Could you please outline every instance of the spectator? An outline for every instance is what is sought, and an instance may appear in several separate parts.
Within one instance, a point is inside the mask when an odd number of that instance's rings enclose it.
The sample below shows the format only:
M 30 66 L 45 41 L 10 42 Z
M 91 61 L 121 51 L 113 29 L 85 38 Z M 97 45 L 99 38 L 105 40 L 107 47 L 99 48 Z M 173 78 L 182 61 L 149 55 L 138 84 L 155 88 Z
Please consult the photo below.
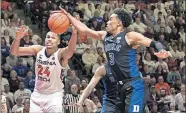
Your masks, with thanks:
M 151 47 L 150 46 L 149 51 L 151 55 L 151 60 L 156 61 L 159 59 L 153 54 L 156 52 L 155 48 Z M 145 55 L 144 52 L 143 54 Z
M 175 22 L 175 26 L 179 32 L 180 29 L 182 25 L 184 29 L 184 32 L 186 32 L 186 24 L 184 23 L 184 19 L 180 16 L 179 18 L 178 16 L 176 23 Z
M 3 38 L 4 37 L 6 41 L 6 45 L 9 46 L 10 46 L 10 45 L 13 41 L 12 35 L 11 37 L 8 29 L 5 29 L 3 34 Z
M 98 22 L 95 16 L 94 18 L 90 19 L 90 28 L 94 29 L 96 31 L 100 31 L 101 29 L 101 27 L 102 21 Z
M 173 55 L 171 56 L 177 59 L 181 59 L 181 57 L 180 52 L 179 52 L 176 44 L 174 44 L 172 50 L 171 48 L 170 53 Z
M 177 59 L 173 57 L 169 57 L 168 60 L 167 64 L 168 66 L 169 71 L 170 71 L 174 68 L 172 67 L 177 67 L 178 66 Z
M 167 81 L 169 84 L 173 84 L 177 79 L 181 79 L 181 76 L 176 66 L 172 68 L 174 69 L 170 71 L 167 76 Z
M 155 34 L 156 36 L 155 35 L 155 40 L 159 40 L 160 38 L 159 39 L 160 35 L 164 35 L 164 39 L 166 42 L 170 42 L 169 35 L 169 34 L 165 32 L 165 27 L 161 26 L 160 28 L 160 32 L 159 32 Z
M 80 92 L 86 88 L 88 84 L 88 80 L 86 79 L 82 79 L 81 82 L 80 89 L 79 87 Z
M 10 79 L 10 72 L 12 68 L 10 65 L 6 64 L 4 64 L 2 68 L 3 70 L 3 75 L 2 76 L 8 80 Z
M 100 55 L 97 59 L 97 63 L 93 65 L 92 71 L 93 75 L 97 69 L 98 68 L 102 65 L 103 65 L 103 59 Z
M 155 86 L 152 85 L 150 88 L 150 92 L 148 97 L 147 100 L 147 105 L 150 110 L 152 110 L 153 106 L 156 105 L 157 105 L 157 101 L 161 99 L 160 98 L 156 91 Z
M 183 26 L 181 26 L 179 32 L 179 36 L 180 34 L 181 40 L 182 40 L 185 45 L 186 43 L 186 39 L 185 41 L 186 35 L 186 34 L 185 34 Z
M 172 31 L 169 36 L 170 37 L 170 41 L 173 42 L 179 42 L 177 41 L 181 38 L 179 33 L 178 32 L 177 28 L 173 27 L 175 28 L 172 28 Z
M 22 80 L 26 77 L 26 72 L 28 71 L 28 67 L 23 65 L 23 60 L 22 59 L 18 59 L 17 64 L 17 65 L 13 67 L 13 71 L 14 69 L 17 73 L 19 79 Z
M 87 42 L 86 43 L 87 47 L 91 48 L 90 49 L 90 52 L 93 54 L 95 54 L 96 48 L 95 42 L 94 44 L 93 41 L 91 38 L 87 38 Z
M 174 103 L 170 103 L 169 108 L 170 108 L 168 112 L 173 113 L 181 113 L 178 111 L 176 111 L 175 107 L 176 107 Z
M 161 7 L 161 3 L 157 3 L 157 9 L 156 7 L 154 11 L 154 15 L 157 19 L 158 16 L 158 13 L 161 12 L 162 12 L 162 15 L 166 17 L 167 15 L 166 11 L 165 11 L 164 7 Z
M 4 12 L 3 15 L 3 19 L 2 17 L 1 21 L 3 27 L 8 27 L 10 23 L 10 20 L 8 14 Z
M 175 17 L 171 14 L 171 10 L 169 10 L 171 9 L 167 10 L 167 15 L 166 19 L 167 23 L 166 21 L 167 24 L 169 21 L 174 21 L 175 22 L 176 21 Z
M 24 82 L 25 88 L 29 89 L 32 93 L 33 92 L 35 85 L 35 77 L 32 71 L 33 70 L 28 70 L 26 75 L 27 75 L 24 80 Z
M 86 75 L 88 76 L 90 73 L 90 71 L 92 67 L 96 62 L 95 57 L 95 55 L 90 52 L 90 48 L 87 48 L 86 47 L 85 52 L 82 56 L 82 60 L 85 65 Z
M 162 65 L 158 65 L 157 69 L 156 70 L 155 75 L 157 76 L 156 79 L 159 75 L 163 76 L 164 80 L 167 80 L 167 73 L 163 71 Z
M 95 9 L 95 12 L 98 11 L 100 16 L 103 17 L 104 12 L 101 8 L 101 5 L 103 4 L 96 4 L 95 7 L 96 11 Z
M 97 47 L 97 51 L 96 58 L 100 57 L 98 56 L 102 57 L 102 63 L 105 63 L 106 61 L 106 55 L 103 51 L 102 47 Z
M 7 47 L 6 41 L 4 37 L 1 37 L 1 52 L 2 56 L 6 58 L 8 55 L 9 57 L 10 52 L 9 54 L 9 49 L 10 49 L 8 45 Z
M 3 70 L 1 68 L 1 77 L 0 75 L 1 81 L 1 90 L 4 91 L 4 85 L 8 84 L 9 86 L 9 83 L 7 79 L 2 77 L 3 75 Z
M 178 106 L 178 110 L 182 111 L 180 112 L 185 112 L 186 111 L 185 106 L 186 108 L 185 100 L 186 102 L 185 95 L 185 86 L 183 83 L 181 86 L 181 92 L 176 95 L 175 98 L 175 105 Z
M 22 107 L 16 110 L 16 113 L 29 113 L 30 105 L 30 99 L 28 98 L 26 98 L 23 104 L 25 106 L 23 107 Z
M 18 58 L 17 57 L 10 54 L 7 58 L 6 56 L 6 63 L 12 67 L 16 66 L 16 62 L 17 64 Z
M 147 26 L 141 22 L 139 17 L 136 17 L 135 20 L 136 21 L 132 24 L 133 28 L 137 28 L 139 31 L 139 32 L 143 34 L 144 33 L 145 33 Z
M 169 45 L 167 41 L 166 42 L 165 37 L 162 33 L 160 36 L 159 34 L 159 39 L 158 40 L 163 46 L 164 50 L 167 50 L 168 49 L 168 45 Z
M 145 33 L 144 32 L 144 36 L 151 38 L 149 39 L 154 39 L 154 34 L 152 28 L 149 26 L 148 26 Z
M 14 93 L 14 97 L 15 101 L 20 95 L 22 98 L 24 102 L 24 99 L 29 98 L 31 95 L 31 91 L 25 88 L 24 83 L 22 82 L 19 83 L 19 89 Z
M 75 7 L 73 11 L 72 12 L 72 13 L 75 12 L 79 15 L 81 21 L 83 21 L 84 13 L 79 9 L 79 5 L 78 4 L 75 4 L 74 8 Z
M 156 62 L 156 67 L 158 68 L 159 65 L 161 65 L 164 73 L 168 73 L 169 71 L 167 63 L 164 61 L 162 60 L 164 59 L 158 58 L 158 62 Z
M 174 87 L 171 87 L 170 92 L 169 99 L 170 97 L 170 102 L 174 104 L 175 104 L 175 101 L 176 91 Z
M 10 92 L 14 93 L 18 88 L 20 80 L 19 80 L 17 76 L 17 72 L 14 70 L 13 69 L 10 73 L 10 77 L 9 81 L 10 87 Z
M 155 86 L 156 84 L 156 78 L 155 77 L 151 77 L 150 84 L 150 86 Z
M 105 24 L 106 25 L 109 20 L 109 16 L 107 12 L 106 11 L 103 15 L 103 21 Z
M 163 76 L 159 76 L 158 78 L 158 82 L 155 86 L 156 90 L 157 90 L 158 94 L 160 94 L 160 90 L 163 89 L 167 92 L 165 93 L 168 94 L 170 93 L 170 85 L 169 87 L 168 83 L 164 82 Z
M 161 19 L 162 26 L 165 26 L 166 25 L 165 21 L 165 17 L 162 13 L 161 11 L 159 12 L 158 13 L 158 17 L 156 19 L 157 22 L 157 19 Z
M 16 109 L 17 110 L 21 108 L 25 106 L 22 104 L 23 100 L 21 96 L 18 96 L 15 100 L 16 104 L 14 105 L 12 109 L 12 113 L 16 113 Z
M 87 21 L 93 17 L 94 13 L 92 6 L 92 4 L 88 3 L 88 8 L 89 9 L 85 10 L 84 15 L 84 20 Z
M 161 20 L 162 19 L 157 19 L 157 21 L 155 25 L 154 26 L 154 32 L 157 33 L 160 31 L 160 28 L 162 24 L 160 23 L 162 23 Z
M 73 70 L 69 69 L 67 72 L 67 77 L 65 83 L 65 93 L 69 94 L 71 90 L 70 91 L 70 87 L 74 84 L 76 84 L 79 88 L 80 84 L 80 80 L 76 75 L 76 74 L 75 70 Z
M 150 74 L 150 72 L 147 64 L 144 64 L 143 67 L 142 76 L 145 77 Z
M 11 36 L 14 38 L 16 37 L 16 32 L 18 29 L 17 25 L 16 27 L 16 22 L 12 20 L 11 19 L 10 26 L 8 28 L 10 35 Z
M 14 13 L 11 19 L 11 21 L 15 21 L 17 27 L 18 25 L 19 27 L 20 20 L 17 15 L 17 13 Z
M 160 112 L 163 113 L 167 113 L 168 109 L 169 111 L 169 107 L 170 101 L 171 101 L 169 97 L 166 93 L 166 90 L 162 88 L 161 90 L 160 88 L 160 100 L 156 102 L 158 102 L 158 107 Z
M 148 70 L 150 73 L 154 73 L 155 71 L 155 62 L 151 60 L 151 54 L 150 53 L 147 53 L 146 52 L 145 57 L 143 61 L 143 63 L 147 65 L 148 66 Z
M 178 77 L 172 86 L 175 88 L 175 89 L 178 94 L 181 90 L 181 81 Z
M 42 22 L 43 19 L 47 19 L 49 16 L 49 9 L 47 8 L 47 4 L 44 0 L 41 4 L 41 6 L 38 12 L 40 12 L 38 14 L 39 18 L 38 19 Z
M 5 96 L 10 99 L 12 104 L 14 104 L 14 97 L 12 92 L 10 92 L 10 89 L 9 84 L 5 84 L 4 87 L 5 90 L 4 91 Z

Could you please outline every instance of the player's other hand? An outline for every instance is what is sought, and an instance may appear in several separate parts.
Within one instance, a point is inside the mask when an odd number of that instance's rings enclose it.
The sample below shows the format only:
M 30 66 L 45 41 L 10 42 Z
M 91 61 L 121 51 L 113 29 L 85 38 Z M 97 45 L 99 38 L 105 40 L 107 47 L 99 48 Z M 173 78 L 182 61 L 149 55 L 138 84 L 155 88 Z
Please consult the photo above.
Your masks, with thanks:
M 23 26 L 22 26 L 17 30 L 16 35 L 16 39 L 19 40 L 23 38 L 27 33 L 28 35 L 28 29 Z
M 165 50 L 162 50 L 153 54 L 155 55 L 159 58 L 165 59 L 166 58 L 170 56 L 172 57 L 171 53 L 170 52 Z

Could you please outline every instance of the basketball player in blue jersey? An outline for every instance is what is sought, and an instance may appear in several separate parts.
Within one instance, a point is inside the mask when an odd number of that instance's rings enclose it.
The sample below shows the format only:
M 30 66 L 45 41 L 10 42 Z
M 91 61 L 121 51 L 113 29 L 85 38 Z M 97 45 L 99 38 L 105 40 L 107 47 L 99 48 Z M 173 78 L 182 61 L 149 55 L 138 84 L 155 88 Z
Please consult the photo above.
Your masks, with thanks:
M 131 18 L 128 13 L 125 12 L 124 9 L 119 9 L 119 8 L 114 10 L 114 12 L 110 17 L 108 22 L 107 23 L 106 31 L 95 31 L 89 28 L 84 24 L 72 16 L 63 9 L 62 10 L 53 12 L 53 13 L 58 12 L 64 13 L 68 16 L 70 20 L 72 25 L 76 27 L 81 33 L 89 37 L 100 40 L 104 40 L 104 47 L 108 61 L 107 65 L 108 65 L 105 69 L 111 70 L 111 73 L 113 77 L 117 80 L 118 87 L 118 91 L 116 89 L 115 92 L 118 92 L 118 95 L 119 98 L 116 103 L 116 108 L 115 112 L 104 112 L 107 113 L 142 113 L 145 105 L 146 88 L 145 87 L 144 81 L 141 77 L 136 62 L 136 51 L 135 49 L 141 45 L 148 47 L 153 47 L 157 49 L 158 51 L 155 55 L 160 58 L 166 58 L 170 56 L 170 52 L 163 50 L 163 47 L 161 43 L 152 40 L 146 37 L 139 33 L 135 32 L 128 32 L 127 34 L 125 29 L 131 24 Z M 106 102 L 102 104 L 107 104 L 107 102 Z

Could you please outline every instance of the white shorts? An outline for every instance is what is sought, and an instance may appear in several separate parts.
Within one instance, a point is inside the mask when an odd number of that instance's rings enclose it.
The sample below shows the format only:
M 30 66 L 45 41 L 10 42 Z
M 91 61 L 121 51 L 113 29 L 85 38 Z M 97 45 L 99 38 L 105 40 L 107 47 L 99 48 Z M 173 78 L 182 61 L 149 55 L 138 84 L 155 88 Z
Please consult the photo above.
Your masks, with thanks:
M 58 92 L 51 94 L 41 94 L 37 92 L 33 92 L 31 95 L 30 102 L 30 113 L 64 113 L 62 106 L 63 98 L 63 92 L 61 91 L 62 92 Z

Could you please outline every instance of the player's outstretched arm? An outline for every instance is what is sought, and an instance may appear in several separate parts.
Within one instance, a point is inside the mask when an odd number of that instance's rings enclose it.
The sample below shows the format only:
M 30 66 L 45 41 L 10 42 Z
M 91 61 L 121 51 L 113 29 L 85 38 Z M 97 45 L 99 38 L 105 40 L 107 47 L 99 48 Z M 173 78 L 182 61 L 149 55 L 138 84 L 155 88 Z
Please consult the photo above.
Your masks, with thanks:
M 106 73 L 105 68 L 106 67 L 102 66 L 98 68 L 95 73 L 87 87 L 85 89 L 80 97 L 79 102 L 78 100 L 77 106 L 79 106 L 79 107 L 83 104 L 84 100 L 88 97 L 97 84 L 100 80 Z
M 39 45 L 35 45 L 27 47 L 19 47 L 20 45 L 20 41 L 25 35 L 28 31 L 28 29 L 24 29 L 23 27 L 20 27 L 16 33 L 16 37 L 10 47 L 10 52 L 12 55 L 19 56 L 27 56 L 36 55 L 38 51 L 40 51 L 42 48 L 43 47 Z
M 73 25 L 72 27 L 72 34 L 69 42 L 67 47 L 65 49 L 63 53 L 62 51 L 62 58 L 67 60 L 71 58 L 72 57 L 74 52 L 75 52 L 77 40 L 77 30 Z
M 99 40 L 103 40 L 106 34 L 106 31 L 95 31 L 89 28 L 83 23 L 77 19 L 75 18 L 70 14 L 63 9 L 61 8 L 60 7 L 61 11 L 53 11 L 52 13 L 58 12 L 59 13 L 63 13 L 68 16 L 68 17 L 70 20 L 71 24 L 77 28 L 79 32 L 80 32 L 84 35 L 89 37 L 92 38 Z
M 148 38 L 141 34 L 136 32 L 130 32 L 126 34 L 126 38 L 129 45 L 143 45 L 147 47 L 153 47 L 157 49 L 158 51 L 158 53 L 155 53 L 156 56 L 160 58 L 166 58 L 172 55 L 170 53 L 169 51 L 165 51 L 162 44 L 159 42 L 153 40 L 149 38 Z

